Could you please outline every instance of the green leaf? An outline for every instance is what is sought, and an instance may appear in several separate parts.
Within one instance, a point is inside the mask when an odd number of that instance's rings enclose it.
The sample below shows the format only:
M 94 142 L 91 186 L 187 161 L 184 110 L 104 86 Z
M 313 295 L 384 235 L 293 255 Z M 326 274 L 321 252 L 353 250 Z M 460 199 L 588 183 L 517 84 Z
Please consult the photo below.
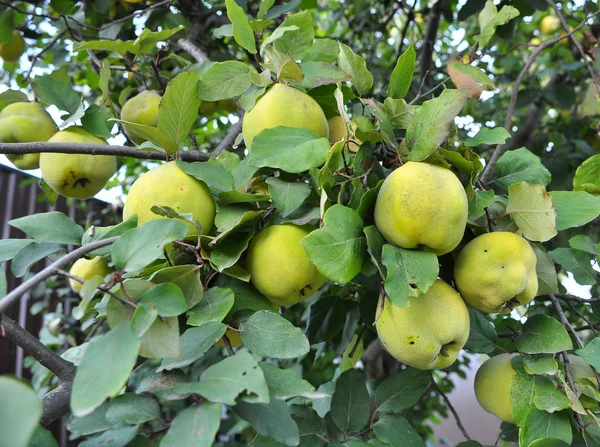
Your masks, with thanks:
M 233 35 L 236 42 L 250 53 L 253 54 L 257 53 L 253 31 L 250 26 L 246 12 L 233 0 L 225 0 L 227 16 L 232 23 Z
M 271 70 L 276 72 L 276 79 L 289 82 L 302 82 L 304 78 L 300 65 L 294 61 L 291 57 L 279 52 L 273 47 L 270 46 L 265 49 L 265 54 L 270 63 L 269 66 Z
M 3 445 L 10 446 L 28 446 L 42 415 L 42 404 L 33 390 L 21 381 L 8 376 L 0 377 L 0 394 L 2 397 L 0 400 L 0 431 Z
M 368 424 L 370 416 L 370 401 L 368 392 L 365 383 L 363 372 L 354 369 L 350 369 L 341 374 L 336 381 L 335 390 L 332 397 L 330 413 L 333 420 L 339 429 L 345 434 L 358 432 Z
M 226 358 L 206 369 L 202 374 L 198 382 L 187 383 L 176 385 L 176 391 L 183 393 L 191 393 L 198 394 L 213 402 L 217 402 L 229 405 L 235 405 L 237 396 L 244 392 L 252 397 L 252 401 L 265 403 L 269 402 L 269 391 L 262 370 L 249 352 L 242 352 Z
M 178 368 L 182 368 L 191 364 L 202 357 L 225 333 L 226 329 L 226 325 L 213 321 L 204 324 L 198 327 L 187 329 L 180 338 L 180 354 L 178 358 L 163 359 L 161 365 L 157 370 L 157 372 L 172 370 Z
M 75 223 L 74 221 L 61 212 L 48 212 L 35 214 L 16 219 L 10 220 L 9 225 L 19 229 L 38 241 L 65 244 L 79 245 L 83 234 L 83 228 Z
M 596 337 L 588 343 L 587 343 L 585 347 L 576 351 L 576 353 L 584 359 L 597 370 L 600 370 L 600 338 Z
M 287 182 L 274 177 L 268 177 L 266 181 L 272 201 L 282 217 L 286 217 L 299 208 L 311 192 L 311 188 L 309 184 L 301 182 Z
M 541 376 L 537 376 L 535 379 L 535 393 L 533 401 L 537 409 L 551 413 L 569 408 L 569 400 L 564 393 L 557 390 L 553 382 L 548 378 Z
M 296 26 L 297 29 L 286 33 L 274 42 L 274 46 L 277 51 L 286 55 L 295 60 L 303 60 L 305 56 L 309 53 L 313 44 L 314 36 L 314 28 L 310 11 L 306 10 L 287 17 L 280 27 L 287 27 Z
M 160 443 L 161 447 L 179 447 L 184 446 L 207 447 L 211 447 L 220 426 L 220 421 L 222 409 L 222 405 L 208 402 L 204 402 L 200 404 L 195 404 L 178 414 L 172 422 L 165 436 L 161 439 Z
M 496 7 L 491 0 L 488 0 L 484 9 L 480 14 L 479 19 L 481 32 L 477 39 L 480 48 L 482 49 L 487 46 L 490 40 L 495 34 L 497 26 L 504 25 L 514 18 L 520 15 L 519 10 L 511 6 L 503 6 L 499 13 Z
M 116 266 L 128 272 L 132 272 L 139 271 L 158 258 L 163 256 L 163 250 L 165 245 L 176 240 L 182 240 L 187 234 L 189 229 L 187 225 L 181 222 L 170 219 L 157 219 L 146 222 L 139 227 L 130 230 L 123 234 L 112 246 L 111 253 L 112 259 Z
M 201 162 L 195 162 L 191 163 L 183 162 L 178 160 L 176 165 L 187 174 L 205 183 L 214 195 L 218 195 L 223 192 L 231 190 L 235 188 L 233 178 L 231 172 L 221 165 L 215 163 Z
M 306 335 L 311 343 L 314 344 L 332 340 L 344 327 L 347 310 L 341 298 L 334 296 L 327 296 L 318 300 L 311 305 L 309 312 L 306 331 Z
M 149 279 L 155 283 L 172 283 L 178 286 L 182 291 L 186 300 L 186 309 L 192 308 L 203 299 L 204 291 L 200 276 L 201 272 L 201 267 L 196 265 L 181 265 L 164 268 L 154 273 Z
M 396 100 L 388 97 L 384 101 L 384 111 L 389 120 L 399 128 L 406 129 L 411 123 L 414 111 L 414 106 L 408 105 L 404 99 L 400 99 Z
M 0 44 L 6 43 L 12 40 L 13 32 L 15 25 L 15 10 L 10 8 L 5 8 L 0 15 Z M 24 100 L 27 101 L 27 99 Z
M 8 89 L 0 94 L 0 110 L 9 105 L 18 102 L 28 102 L 29 100 L 26 94 L 20 91 L 16 90 L 12 90 Z M 337 43 L 335 43 L 336 49 L 337 51 Z M 0 26 L 0 34 L 2 30 Z
M 251 67 L 244 63 L 237 61 L 227 61 L 214 63 L 202 74 L 198 83 L 198 90 L 197 94 L 198 98 L 204 101 L 216 101 L 230 98 L 241 95 L 249 89 L 252 83 L 250 75 Z
M 297 446 L 300 441 L 299 431 L 296 422 L 292 419 L 288 405 L 282 400 L 273 399 L 269 404 L 261 403 L 250 403 L 242 401 L 237 404 L 233 409 L 238 416 L 250 423 L 255 430 L 260 434 L 264 436 L 268 436 L 286 445 L 293 446 Z
M 554 375 L 558 370 L 558 365 L 555 359 L 552 355 L 522 355 L 523 364 L 526 371 L 530 374 L 543 374 Z
M 410 87 L 413 77 L 416 59 L 416 53 L 414 49 L 413 43 L 411 43 L 408 48 L 398 59 L 395 67 L 391 75 L 388 87 L 388 97 L 395 99 L 401 99 L 405 97 Z
M 571 248 L 579 250 L 584 251 L 595 256 L 599 254 L 597 248 L 600 248 L 600 244 L 596 244 L 596 243 L 590 236 L 580 234 L 573 237 L 569 239 L 569 244 Z
M 558 234 L 555 228 L 556 223 L 556 210 L 553 205 L 552 197 L 546 191 L 543 185 L 535 184 L 531 184 L 523 181 L 518 183 L 513 184 L 508 187 L 508 202 L 505 214 L 509 214 L 523 233 L 524 237 L 530 240 L 543 242 L 551 239 Z
M 79 447 L 102 447 L 109 445 L 112 447 L 124 447 L 131 444 L 130 443 L 137 435 L 139 429 L 138 426 L 115 428 L 106 431 L 99 436 L 93 438 L 89 438 L 79 444 Z
M 274 30 L 270 36 L 263 40 L 260 49 L 260 53 L 263 54 L 266 47 L 282 37 L 286 32 L 294 31 L 299 29 L 299 27 L 295 25 L 290 26 L 280 26 Z
M 327 210 L 323 218 L 324 227 L 314 231 L 302 239 L 301 244 L 305 249 L 309 257 L 321 274 L 334 281 L 341 283 L 346 283 L 350 281 L 361 271 L 364 259 L 364 253 L 366 246 L 366 241 L 363 235 L 363 222 L 357 212 L 340 204 L 336 204 Z
M 112 138 L 112 134 L 111 131 L 114 126 L 114 120 L 115 116 L 110 108 L 106 107 L 101 108 L 94 104 L 86 109 L 85 114 L 81 119 L 81 123 L 83 128 L 92 134 L 100 138 L 107 139 Z
M 439 271 L 439 267 L 437 256 L 431 252 L 404 249 L 393 246 L 389 244 L 384 244 L 382 252 L 382 262 L 385 266 L 387 270 L 384 287 L 387 294 L 393 304 L 397 306 L 404 307 L 408 306 L 409 298 L 413 296 L 417 296 L 421 293 L 425 293 L 437 278 Z
M 434 152 L 443 142 L 449 134 L 451 126 L 456 116 L 460 113 L 468 98 L 468 90 L 445 89 L 440 96 L 434 99 L 426 101 L 418 108 L 414 112 L 412 120 L 406 132 L 404 143 L 410 151 L 409 159 L 413 161 L 420 161 L 425 159 Z
M 371 89 L 373 85 L 373 76 L 366 67 L 366 61 L 360 56 L 354 53 L 352 49 L 345 44 L 339 43 L 340 50 L 337 58 L 338 66 L 344 71 L 350 75 L 353 86 L 357 89 L 360 95 L 362 95 Z
M 300 82 L 299 86 L 304 88 L 311 89 L 316 87 L 351 80 L 350 75 L 333 65 L 322 62 L 309 61 L 301 64 L 301 68 L 304 75 L 302 82 Z
M 426 447 L 420 436 L 412 426 L 408 422 L 406 419 L 400 416 L 392 415 L 385 415 L 377 421 L 373 427 L 373 430 L 378 440 L 383 442 L 388 445 L 395 447 Z
M 270 399 L 280 399 L 285 400 L 299 396 L 308 398 L 319 397 L 323 397 L 324 395 L 315 391 L 315 388 L 307 381 L 302 379 L 293 369 L 280 369 L 268 363 L 263 362 L 258 364 L 263 372 L 269 391 Z
M 38 425 L 33 435 L 29 444 L 28 443 L 29 447 L 59 447 L 58 443 L 51 432 L 40 425 Z
M 175 390 L 176 383 L 185 383 L 189 381 L 188 377 L 184 373 L 179 370 L 169 372 L 156 372 L 152 371 L 144 376 L 135 390 L 136 394 L 147 393 L 153 394 L 162 401 L 167 401 L 180 400 L 186 398 Z
M 174 284 L 168 283 L 158 284 L 142 294 L 138 304 L 156 309 L 158 313 L 161 317 L 175 317 L 184 313 L 187 309 L 186 301 L 181 288 Z
M 2 239 L 0 242 L 0 263 L 13 259 L 16 254 L 22 249 L 28 245 L 35 242 L 29 239 Z
M 148 141 L 162 149 L 168 154 L 174 154 L 179 148 L 176 142 L 165 134 L 161 129 L 152 126 L 116 119 L 115 121 L 127 126 L 128 131 L 140 138 Z
M 156 309 L 150 307 L 138 306 L 133 313 L 130 322 L 132 330 L 136 335 L 136 336 L 141 337 L 145 335 L 157 319 L 158 317 L 158 313 Z M 82 314 L 83 312 L 86 310 L 82 310 Z
M 550 354 L 573 349 L 571 340 L 566 330 L 558 320 L 545 315 L 539 314 L 527 319 L 523 327 L 523 333 L 517 337 L 515 341 L 518 349 L 522 353 L 530 354 L 545 353 Z
M 558 293 L 558 283 L 556 269 L 554 263 L 550 255 L 533 245 L 533 248 L 537 258 L 536 267 L 536 273 L 538 277 L 538 287 L 537 296 L 553 293 Z
M 11 264 L 11 271 L 15 277 L 20 278 L 26 274 L 30 267 L 48 256 L 64 250 L 63 246 L 59 244 L 39 242 L 33 242 L 23 247 L 13 258 Z
M 8 291 L 7 288 L 8 287 L 7 282 L 5 271 L 1 268 L 0 269 L 0 298 L 5 297 Z
M 310 348 L 308 340 L 301 330 L 285 319 L 277 314 L 267 310 L 263 310 L 255 313 L 247 320 L 243 324 L 243 330 L 241 333 L 241 337 L 244 343 L 252 353 L 265 357 L 285 359 L 299 357 L 309 352 Z
M 92 340 L 82 359 L 75 376 L 71 399 L 71 411 L 76 416 L 81 417 L 91 413 L 104 402 L 107 397 L 113 397 L 117 395 L 126 383 L 132 370 L 135 365 L 141 341 L 132 331 L 128 323 L 124 322 L 106 334 Z
M 509 137 L 510 139 L 510 133 L 506 129 L 502 127 L 498 127 L 492 128 L 483 127 L 474 137 L 466 139 L 463 143 L 470 147 L 475 147 L 482 144 L 490 145 L 497 144 L 504 144 Z
M 121 235 L 137 226 L 137 215 L 135 215 L 117 225 L 104 227 L 95 227 L 91 228 L 83 234 L 81 244 L 84 245 L 93 242 Z M 103 256 L 109 254 L 112 246 L 108 246 L 94 251 L 89 256 Z
M 551 174 L 543 165 L 539 157 L 524 148 L 514 150 L 505 152 L 499 159 L 495 169 L 495 178 L 494 183 L 505 190 L 512 184 L 524 181 L 547 186 L 550 182 L 551 178 Z
M 568 248 L 558 248 L 547 253 L 566 270 L 572 273 L 579 284 L 584 285 L 592 285 L 596 284 L 597 272 L 592 268 L 590 256 L 586 253 L 579 250 Z
M 570 419 L 568 415 L 564 412 L 549 413 L 535 409 L 531 409 L 523 421 L 522 427 L 519 433 L 519 445 L 531 446 L 532 442 L 540 439 L 549 438 L 558 439 L 564 441 L 567 445 L 571 445 L 573 440 Z M 539 447 L 549 444 L 543 443 Z
M 290 173 L 300 173 L 324 164 L 328 153 L 331 146 L 327 138 L 319 138 L 309 129 L 278 126 L 280 127 L 262 130 L 252 141 L 252 149 L 249 162 L 252 166 L 278 168 Z
M 229 312 L 233 306 L 235 301 L 235 296 L 231 289 L 219 287 L 212 287 L 206 292 L 202 301 L 193 308 L 188 311 L 187 316 L 187 324 L 193 326 L 201 326 L 209 322 L 221 322 Z
M 556 223 L 557 230 L 561 231 L 569 228 L 580 227 L 590 222 L 600 215 L 600 197 L 596 197 L 584 191 L 552 191 L 551 194 L 557 212 Z
M 408 368 L 389 376 L 382 382 L 377 387 L 375 395 L 375 402 L 377 407 L 377 411 L 383 413 L 397 413 L 412 407 L 419 401 L 424 390 L 429 386 L 431 378 L 429 373 L 412 368 Z
M 523 422 L 528 414 L 534 407 L 533 400 L 535 392 L 535 376 L 531 377 L 525 374 L 516 374 L 513 377 L 510 389 L 510 399 L 511 409 L 516 425 L 523 428 Z
M 573 181 L 573 191 L 584 191 L 596 195 L 600 194 L 600 154 L 597 154 L 585 160 L 577 169 Z
M 470 319 L 470 331 L 468 340 L 464 347 L 467 350 L 472 352 L 490 354 L 497 348 L 497 334 L 495 328 L 485 316 L 480 312 L 468 306 L 468 308 Z
M 49 75 L 43 76 L 37 75 L 34 79 L 31 84 L 33 90 L 36 98 L 49 105 L 54 105 L 60 110 L 66 111 L 73 114 L 78 110 L 82 102 L 80 95 L 69 85 L 51 78 Z
M 232 234 L 220 241 L 218 245 L 214 248 L 210 254 L 210 260 L 211 264 L 217 271 L 222 272 L 229 268 L 233 267 L 247 248 L 251 239 L 255 233 L 255 229 L 251 228 L 250 231 L 237 233 Z
M 133 425 L 141 424 L 148 421 L 160 419 L 160 408 L 156 400 L 150 397 L 131 393 L 125 393 L 114 398 L 111 402 L 106 414 L 106 419 L 111 422 L 118 424 L 119 423 Z
M 468 216 L 470 220 L 475 220 L 481 217 L 485 214 L 485 208 L 490 206 L 494 204 L 495 200 L 494 190 L 487 190 L 485 191 L 477 191 L 473 196 L 469 202 L 468 207 Z
M 199 78 L 197 71 L 184 71 L 178 75 L 168 83 L 164 94 L 159 104 L 158 127 L 165 135 L 174 140 L 178 147 L 181 147 L 186 139 L 198 115 L 198 109 L 200 102 L 196 95 Z

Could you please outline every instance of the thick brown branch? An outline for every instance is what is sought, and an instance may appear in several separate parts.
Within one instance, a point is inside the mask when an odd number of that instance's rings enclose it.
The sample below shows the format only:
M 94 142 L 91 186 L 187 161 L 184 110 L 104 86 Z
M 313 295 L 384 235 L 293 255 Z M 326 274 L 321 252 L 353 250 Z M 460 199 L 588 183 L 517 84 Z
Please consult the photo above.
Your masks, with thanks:
M 15 154 L 20 155 L 34 153 L 44 153 L 86 154 L 95 155 L 110 155 L 127 157 L 150 160 L 165 160 L 165 154 L 161 152 L 141 150 L 134 148 L 124 146 L 93 144 L 67 143 L 41 142 L 31 142 L 27 143 L 0 143 L 0 154 Z M 180 151 L 180 159 L 184 161 L 205 161 L 209 159 L 211 155 L 203 152 L 193 151 Z
M 439 0 L 432 8 L 429 14 L 425 35 L 422 43 L 421 64 L 421 84 L 426 85 L 429 77 L 432 64 L 433 53 L 441 18 L 441 14 L 445 4 L 445 0 Z
M 63 268 L 80 258 L 93 251 L 111 244 L 117 240 L 118 236 L 86 244 L 54 262 L 17 287 L 0 300 L 0 313 L 4 312 L 13 302 L 21 298 L 21 296 L 34 287 L 57 273 L 57 271 Z
M 0 325 L 8 339 L 23 349 L 27 354 L 32 356 L 41 364 L 55 374 L 59 381 L 58 387 L 48 393 L 42 398 L 43 408 L 42 425 L 46 426 L 62 416 L 69 411 L 70 395 L 73 382 L 75 376 L 76 368 L 74 364 L 64 359 L 43 344 L 38 339 L 5 315 L 0 315 Z

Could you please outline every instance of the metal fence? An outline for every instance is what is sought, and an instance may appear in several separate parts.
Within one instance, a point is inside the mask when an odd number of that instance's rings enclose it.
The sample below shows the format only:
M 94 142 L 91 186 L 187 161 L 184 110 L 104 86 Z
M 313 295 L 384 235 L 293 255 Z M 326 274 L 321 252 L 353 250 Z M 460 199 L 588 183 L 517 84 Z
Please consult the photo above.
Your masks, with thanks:
M 8 225 L 9 220 L 37 213 L 53 211 L 61 211 L 83 226 L 92 224 L 101 226 L 115 224 L 120 218 L 120 210 L 113 210 L 112 205 L 98 200 L 67 200 L 61 196 L 54 205 L 50 205 L 44 198 L 37 178 L 5 166 L 0 165 L 0 233 L 2 239 L 15 238 L 26 238 L 25 234 L 19 230 Z M 0 375 L 7 374 L 30 379 L 31 375 L 23 365 L 24 355 L 23 351 L 6 339 L 0 336 Z M 27 294 L 21 300 L 10 307 L 5 314 L 33 334 L 37 335 L 43 325 L 43 315 L 32 315 L 30 309 L 33 299 Z M 68 442 L 66 429 L 59 420 L 49 428 L 62 447 L 77 444 Z M 13 276 L 10 271 L 10 261 L 2 266 L 6 274 L 9 291 L 15 288 L 21 280 Z M 32 272 L 38 271 L 51 261 L 45 260 L 33 265 Z M 55 298 L 49 290 L 43 298 L 53 307 Z M 65 302 L 63 307 L 66 314 L 70 312 L 70 302 Z

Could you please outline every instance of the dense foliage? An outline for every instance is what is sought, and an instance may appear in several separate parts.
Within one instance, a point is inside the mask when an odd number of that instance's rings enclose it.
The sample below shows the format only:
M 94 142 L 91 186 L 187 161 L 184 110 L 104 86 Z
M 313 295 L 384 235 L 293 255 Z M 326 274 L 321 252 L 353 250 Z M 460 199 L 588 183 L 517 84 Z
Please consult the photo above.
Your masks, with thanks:
M 74 221 L 58 212 L 31 215 L 9 222 L 31 238 L 0 240 L 0 262 L 10 261 L 0 279 L 0 326 L 27 353 L 34 391 L 9 377 L 0 377 L 0 446 L 55 445 L 43 426 L 63 416 L 71 436 L 86 445 L 311 446 L 437 446 L 432 430 L 439 417 L 456 417 L 446 395 L 482 354 L 492 357 L 511 352 L 510 422 L 503 422 L 499 441 L 523 446 L 560 445 L 600 446 L 598 302 L 598 276 L 600 193 L 598 6 L 590 1 L 399 1 L 275 0 L 223 2 L 103 0 L 82 2 L 54 1 L 0 1 L 0 84 L 0 154 L 41 154 L 40 194 L 52 204 L 61 192 L 82 207 L 95 190 L 73 195 L 78 186 L 131 194 L 122 219 L 107 227 Z M 381 344 L 384 304 L 410 310 L 431 293 L 438 277 L 459 290 L 469 305 L 457 359 L 446 367 L 415 368 L 394 359 Z M 487 266 L 459 264 L 458 255 L 477 235 L 515 232 L 526 247 L 517 253 L 509 239 L 495 245 L 520 261 L 530 256 L 528 279 L 538 287 L 528 296 L 512 293 L 491 311 L 475 304 L 457 280 L 459 271 L 483 285 Z M 425 174 L 415 174 L 412 203 L 435 210 L 426 215 L 409 214 L 421 231 L 445 224 L 457 241 L 444 250 L 422 241 L 409 246 L 391 239 L 380 222 L 403 214 L 392 207 L 374 211 L 381 188 L 392 172 L 418 165 L 432 169 L 432 178 L 453 178 L 432 189 L 419 184 Z M 59 262 L 30 285 L 54 290 L 55 300 L 35 303 L 30 311 L 46 315 L 39 340 L 73 365 L 41 352 L 1 314 L 27 290 L 6 290 L 6 275 L 27 279 L 31 266 L 48 257 Z M 4 121 L 15 104 L 34 100 L 60 119 L 59 131 L 77 125 L 80 139 L 40 138 L 17 136 L 20 121 Z M 126 111 L 127 101 L 151 89 L 159 115 L 144 117 Z M 70 186 L 60 171 L 82 169 L 84 153 L 96 160 L 83 181 Z M 328 121 L 329 134 L 318 135 L 319 120 L 300 106 L 317 102 Z M 306 275 L 292 298 L 279 290 L 297 275 Z M 286 84 L 309 95 L 268 97 Z M 269 251 L 260 249 L 268 230 L 281 229 Z M 435 359 L 451 358 L 452 339 L 437 348 Z M 268 119 L 289 119 L 291 125 L 259 127 Z M 436 319 L 428 332 L 459 319 Z M 462 225 L 449 217 L 464 205 Z M 8 48 L 18 52 L 23 37 L 25 53 L 12 59 Z M 502 273 L 494 281 L 513 281 L 512 272 Z M 298 247 L 285 262 L 292 237 Z M 345 137 L 331 137 L 334 122 Z M 259 128 L 250 145 L 249 124 Z M 67 406 L 52 403 L 65 394 Z M 85 256 L 97 264 L 76 264 Z M 135 180 L 150 179 L 136 191 Z M 408 322 L 391 321 L 396 331 Z M 450 191 L 458 178 L 460 195 Z

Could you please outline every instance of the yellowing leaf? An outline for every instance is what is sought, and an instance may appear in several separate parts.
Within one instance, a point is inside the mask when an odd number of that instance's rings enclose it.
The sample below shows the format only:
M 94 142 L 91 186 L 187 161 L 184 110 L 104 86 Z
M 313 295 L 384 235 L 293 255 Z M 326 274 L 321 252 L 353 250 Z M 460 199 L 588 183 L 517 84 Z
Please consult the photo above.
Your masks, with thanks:
M 553 205 L 552 197 L 550 195 L 542 185 L 528 183 L 523 181 L 509 186 L 508 191 L 508 203 L 505 214 L 509 214 L 523 233 L 523 236 L 529 240 L 542 242 L 550 239 L 557 235 L 556 226 L 556 210 Z

